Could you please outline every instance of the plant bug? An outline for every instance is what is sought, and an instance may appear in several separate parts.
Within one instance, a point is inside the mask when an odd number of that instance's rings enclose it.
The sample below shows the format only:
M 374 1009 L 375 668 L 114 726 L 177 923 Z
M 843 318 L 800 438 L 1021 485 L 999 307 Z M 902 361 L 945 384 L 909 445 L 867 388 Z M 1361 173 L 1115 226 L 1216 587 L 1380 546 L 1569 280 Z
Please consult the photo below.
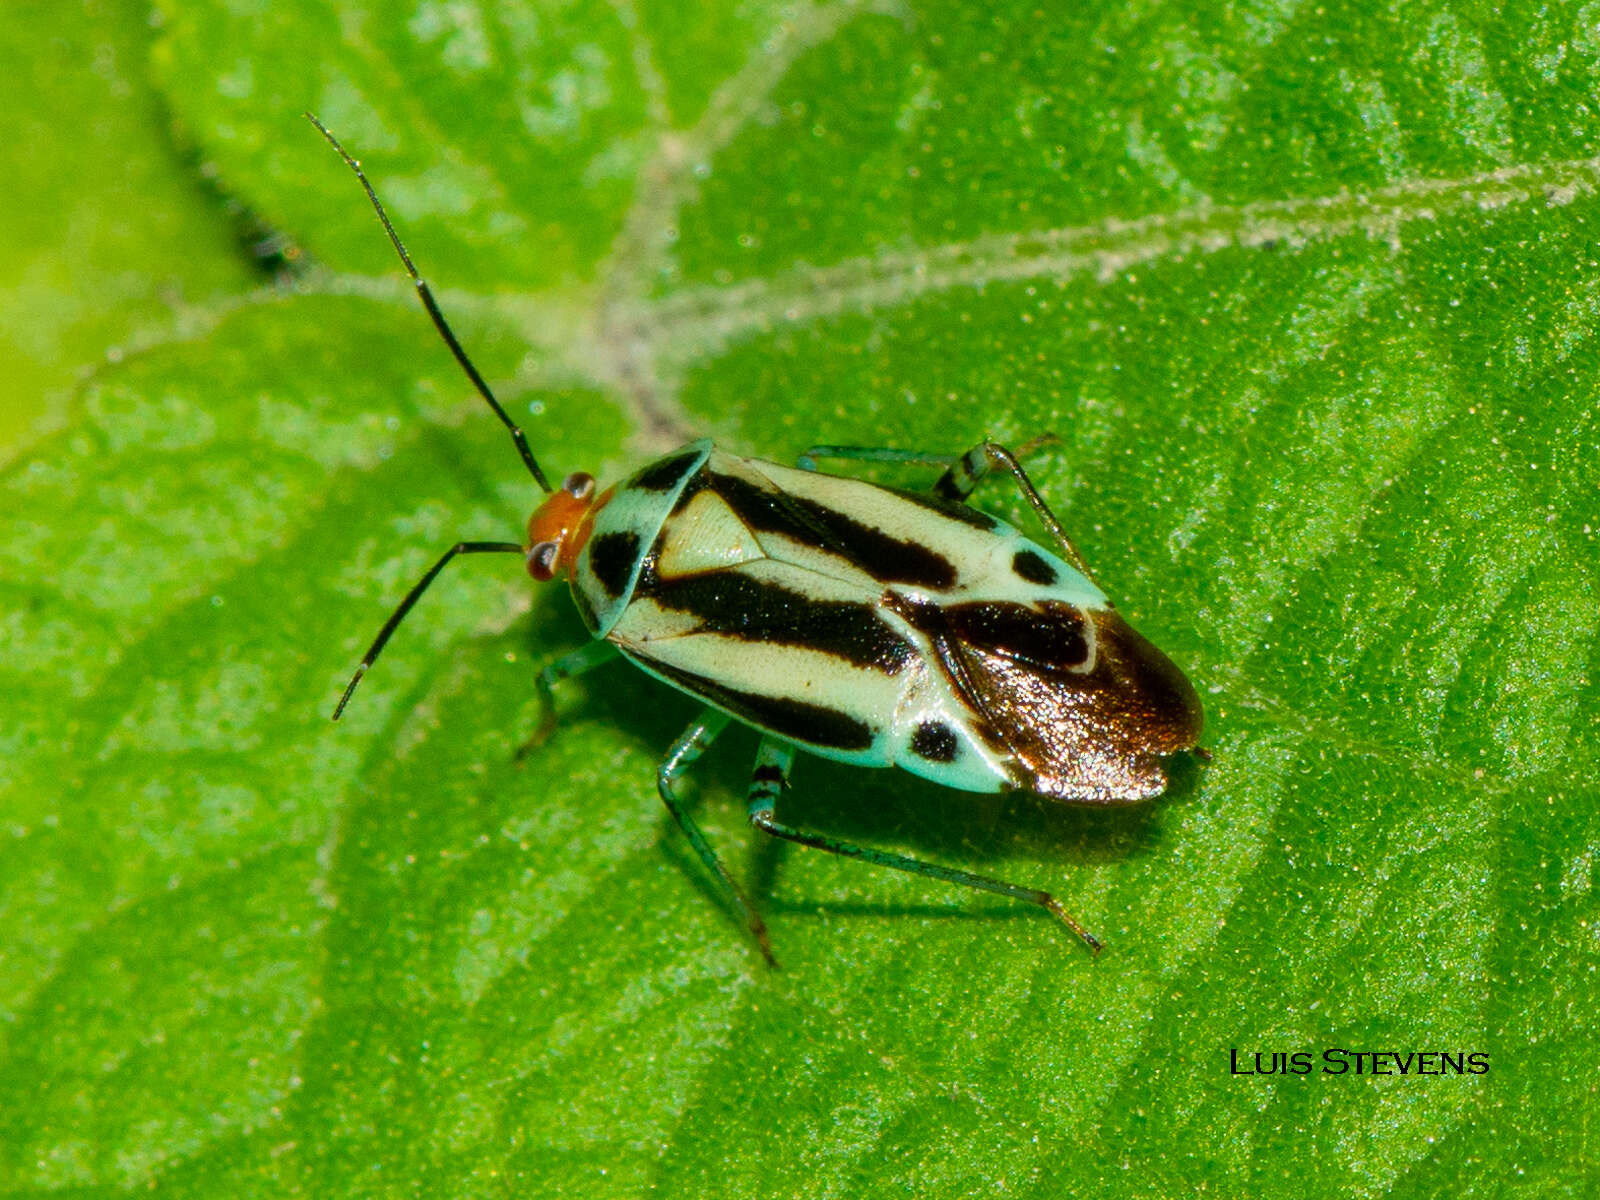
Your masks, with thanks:
M 401 622 L 448 563 L 463 554 L 518 553 L 537 582 L 564 577 L 594 642 L 546 667 L 536 679 L 549 725 L 553 720 L 553 684 L 620 656 L 708 706 L 669 750 L 657 773 L 659 795 L 703 862 L 744 917 L 767 962 L 775 964 L 766 925 L 684 807 L 677 788 L 683 774 L 733 719 L 762 734 L 748 795 L 748 820 L 767 834 L 840 855 L 1038 904 L 1062 921 L 1094 952 L 1101 944 L 1047 892 L 794 828 L 777 820 L 776 803 L 798 750 L 865 767 L 895 766 L 956 789 L 990 793 L 1022 787 L 1063 802 L 1116 803 L 1152 798 L 1167 787 L 1164 757 L 1195 748 L 1203 717 L 1195 691 L 1177 666 L 1121 618 L 1012 452 L 986 441 L 960 457 L 840 446 L 813 446 L 795 468 L 738 456 L 701 439 L 647 465 L 610 489 L 577 472 L 552 489 L 527 442 L 462 349 L 358 163 L 315 116 L 306 114 L 357 177 L 441 338 L 499 420 L 546 498 L 531 516 L 525 542 L 463 541 L 448 549 L 409 591 L 381 628 L 336 705 L 335 721 Z M 1010 475 L 1057 548 L 1053 551 L 964 502 L 980 480 L 997 467 Z M 931 465 L 943 470 L 930 492 L 919 493 L 817 472 L 821 458 Z

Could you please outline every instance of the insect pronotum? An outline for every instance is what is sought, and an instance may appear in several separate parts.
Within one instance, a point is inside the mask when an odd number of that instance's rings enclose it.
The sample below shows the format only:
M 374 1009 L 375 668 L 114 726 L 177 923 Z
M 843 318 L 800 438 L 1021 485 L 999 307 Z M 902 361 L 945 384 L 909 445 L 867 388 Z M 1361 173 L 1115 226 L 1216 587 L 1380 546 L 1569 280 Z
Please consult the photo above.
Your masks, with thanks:
M 620 484 L 601 490 L 590 475 L 573 473 L 552 489 L 526 440 L 465 354 L 358 163 L 315 116 L 306 114 L 357 177 L 435 327 L 479 394 L 507 429 L 526 468 L 547 497 L 529 520 L 526 541 L 462 541 L 448 549 L 404 597 L 381 628 L 336 705 L 335 721 L 401 622 L 447 564 L 462 554 L 519 553 L 535 581 L 567 578 L 577 610 L 596 641 L 546 667 L 536 678 L 548 728 L 554 719 L 553 685 L 620 655 L 708 706 L 668 751 L 657 773 L 658 790 L 672 816 L 775 966 L 765 923 L 690 815 L 677 792 L 681 776 L 733 719 L 762 733 L 747 798 L 750 823 L 774 836 L 844 856 L 1034 903 L 1056 916 L 1095 952 L 1101 944 L 1045 891 L 799 829 L 777 820 L 776 806 L 798 749 L 855 765 L 900 768 L 955 788 L 981 793 L 1023 788 L 1066 802 L 1115 803 L 1147 799 L 1166 789 L 1165 757 L 1195 748 L 1203 718 L 1195 691 L 1175 664 L 1122 620 L 1011 451 L 988 441 L 957 457 L 845 446 L 813 446 L 794 468 L 733 455 L 702 439 L 646 465 Z M 964 502 L 978 482 L 996 467 L 1010 474 L 1055 547 L 1048 548 Z M 930 465 L 943 470 L 929 492 L 913 492 L 817 472 L 821 457 Z

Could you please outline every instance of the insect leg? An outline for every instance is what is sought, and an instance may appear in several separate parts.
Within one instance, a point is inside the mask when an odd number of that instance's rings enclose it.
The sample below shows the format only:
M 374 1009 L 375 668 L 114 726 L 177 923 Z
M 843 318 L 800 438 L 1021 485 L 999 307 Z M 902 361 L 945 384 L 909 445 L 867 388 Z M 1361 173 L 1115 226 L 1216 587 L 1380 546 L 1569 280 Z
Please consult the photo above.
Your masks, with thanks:
M 764 736 L 760 741 L 747 795 L 747 803 L 750 820 L 760 828 L 763 820 L 770 818 L 780 793 L 788 784 L 788 778 L 795 756 L 795 750 L 792 745 Z
M 545 666 L 537 675 L 535 685 L 540 705 L 540 721 L 533 735 L 518 749 L 516 757 L 520 759 L 544 742 L 554 730 L 557 721 L 555 708 L 554 685 L 559 682 L 583 674 L 616 658 L 620 653 L 612 643 L 604 641 L 593 641 Z
M 962 501 L 991 468 L 991 464 L 981 455 L 982 446 L 962 456 L 884 447 L 822 444 L 811 446 L 797 457 L 797 466 L 802 470 L 816 471 L 818 458 L 930 466 L 944 468 L 951 481 L 942 480 L 934 488 L 947 498 Z M 1017 458 L 1025 458 L 1041 446 L 1058 442 L 1056 435 L 1047 432 L 1025 443 L 1017 453 Z M 975 460 L 970 465 L 964 461 L 970 458 Z
M 1047 432 L 1030 440 L 1014 453 L 997 443 L 983 441 L 960 456 L 950 456 L 946 461 L 949 469 L 934 484 L 931 490 L 943 498 L 964 503 L 972 491 L 997 465 L 1004 466 L 1022 479 L 1025 492 L 1032 489 L 1016 462 L 1029 456 L 1042 446 L 1059 443 L 1059 437 Z
M 684 772 L 711 744 L 731 720 L 730 715 L 708 708 L 686 730 L 674 744 L 658 768 L 658 789 L 666 806 L 687 837 L 691 845 L 742 913 L 768 964 L 776 969 L 778 964 L 772 953 L 768 932 L 764 923 L 684 807 L 676 791 L 676 784 Z
M 748 795 L 749 819 L 754 826 L 775 837 L 869 863 L 1038 904 L 1061 921 L 1097 955 L 1102 943 L 1083 928 L 1050 893 L 955 868 L 938 865 L 895 853 L 863 847 L 827 836 L 799 830 L 777 821 L 774 814 L 777 797 L 784 786 L 795 755 L 794 748 L 769 738 L 762 738 Z
M 996 466 L 1002 467 L 1015 478 L 1024 497 L 1073 565 L 1087 577 L 1093 579 L 1086 562 L 1050 508 L 1037 491 L 1018 461 L 1040 447 L 1060 440 L 1053 434 L 1046 433 L 1029 441 L 1015 454 L 997 443 L 984 441 L 961 456 L 943 455 L 891 448 L 838 445 L 818 445 L 810 447 L 796 459 L 800 469 L 815 471 L 817 460 L 829 458 L 858 461 L 935 466 L 945 469 L 930 490 L 943 499 L 964 503 L 977 485 Z
M 1013 476 L 1024 498 L 1063 551 L 1069 562 L 1092 581 L 1094 575 L 1059 521 L 1032 483 L 1014 453 L 997 443 L 984 441 L 955 460 L 933 486 L 932 491 L 944 499 L 964 502 L 977 484 L 997 465 Z M 1057 440 L 1048 434 L 1026 443 L 1021 454 L 1026 454 L 1040 445 Z

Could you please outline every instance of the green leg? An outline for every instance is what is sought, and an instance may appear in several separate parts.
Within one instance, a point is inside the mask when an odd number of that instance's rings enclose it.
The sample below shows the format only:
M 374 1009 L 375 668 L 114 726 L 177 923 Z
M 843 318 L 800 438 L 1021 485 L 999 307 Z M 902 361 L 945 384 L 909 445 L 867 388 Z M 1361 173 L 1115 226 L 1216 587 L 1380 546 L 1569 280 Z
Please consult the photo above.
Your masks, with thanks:
M 764 737 L 760 744 L 748 796 L 749 819 L 754 826 L 775 837 L 869 863 L 1038 904 L 1060 920 L 1096 954 L 1102 944 L 1084 928 L 1048 893 L 959 869 L 936 865 L 898 854 L 854 845 L 834 838 L 802 831 L 778 822 L 774 815 L 776 801 L 787 780 L 795 755 L 793 746 Z
M 665 804 L 698 855 L 721 885 L 724 892 L 742 913 L 768 964 L 774 968 L 778 966 L 771 949 L 769 935 L 764 923 L 686 810 L 675 788 L 685 770 L 709 747 L 730 721 L 730 715 L 708 708 L 688 728 L 672 747 L 658 769 L 658 789 Z
M 555 700 L 553 688 L 556 683 L 579 675 L 613 660 L 621 653 L 611 642 L 594 641 L 544 667 L 536 677 L 535 684 L 540 703 L 541 719 L 534 733 L 518 750 L 516 756 L 519 760 L 548 739 L 556 724 Z
M 760 742 L 747 796 L 748 811 L 751 822 L 760 826 L 763 820 L 770 817 L 775 808 L 776 802 L 783 789 L 788 786 L 788 778 L 796 753 L 794 746 L 769 737 L 763 737 Z

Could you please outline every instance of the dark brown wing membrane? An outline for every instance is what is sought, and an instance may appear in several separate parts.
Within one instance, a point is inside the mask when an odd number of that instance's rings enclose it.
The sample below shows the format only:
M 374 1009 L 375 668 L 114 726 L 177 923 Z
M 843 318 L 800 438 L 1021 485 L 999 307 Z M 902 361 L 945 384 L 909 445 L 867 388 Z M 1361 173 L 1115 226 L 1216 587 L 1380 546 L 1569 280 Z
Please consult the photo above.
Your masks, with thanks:
M 1096 802 L 1134 801 L 1155 796 L 1167 787 L 1162 757 L 1194 746 L 1204 722 L 1197 694 L 1175 664 L 1111 610 L 1084 611 L 1063 603 L 1047 603 L 1037 608 L 1010 602 L 945 606 L 915 603 L 896 595 L 890 605 L 928 635 L 941 664 L 964 699 L 984 718 L 985 737 L 1015 763 L 1018 785 L 1057 799 Z M 1090 626 L 1095 646 L 1091 663 L 1088 651 Z

